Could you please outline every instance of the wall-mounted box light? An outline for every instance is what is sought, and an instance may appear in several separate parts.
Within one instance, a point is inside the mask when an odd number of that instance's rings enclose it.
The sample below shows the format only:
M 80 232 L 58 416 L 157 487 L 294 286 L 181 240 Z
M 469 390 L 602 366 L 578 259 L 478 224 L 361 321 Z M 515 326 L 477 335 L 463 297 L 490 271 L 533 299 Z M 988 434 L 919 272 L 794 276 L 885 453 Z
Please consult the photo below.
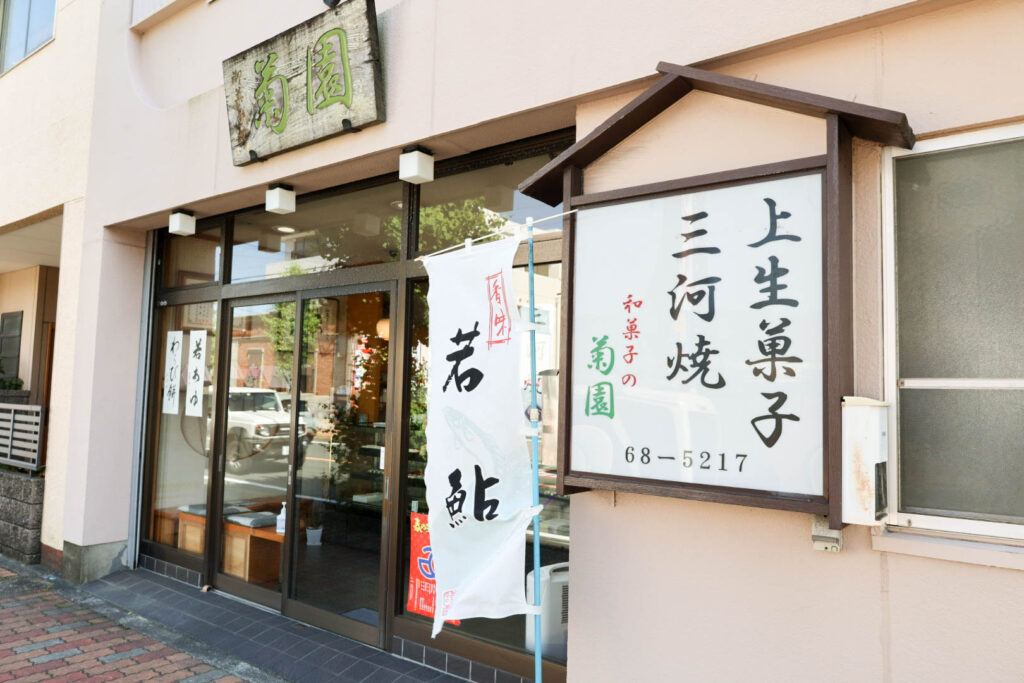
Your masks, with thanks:
M 168 229 L 171 234 L 182 236 L 191 236 L 195 234 L 196 226 L 196 219 L 193 212 L 181 209 L 171 212 L 169 220 Z
M 295 212 L 296 208 L 296 195 L 293 187 L 289 185 L 276 183 L 269 186 L 266 192 L 265 207 L 267 212 L 278 214 L 286 214 Z
M 417 184 L 434 181 L 434 158 L 432 152 L 422 147 L 416 146 L 404 150 L 399 159 L 399 178 L 404 181 Z

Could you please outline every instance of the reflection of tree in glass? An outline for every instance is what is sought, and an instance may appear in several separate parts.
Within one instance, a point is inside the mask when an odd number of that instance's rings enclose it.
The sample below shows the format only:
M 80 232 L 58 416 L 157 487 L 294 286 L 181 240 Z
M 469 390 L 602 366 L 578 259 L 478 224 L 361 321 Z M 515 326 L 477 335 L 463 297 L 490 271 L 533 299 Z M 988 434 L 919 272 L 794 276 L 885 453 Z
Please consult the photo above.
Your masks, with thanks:
M 345 403 L 332 404 L 328 418 L 330 424 L 329 439 L 329 453 L 332 461 L 329 487 L 331 491 L 329 498 L 336 500 L 345 495 L 338 488 L 355 470 L 367 468 L 366 458 L 359 455 L 361 446 L 373 443 L 369 423 L 377 422 L 380 414 L 369 412 L 371 406 L 379 407 L 387 403 L 382 383 L 387 374 L 388 352 L 388 342 L 377 335 L 376 325 L 378 318 L 373 316 L 350 314 L 347 318 L 347 328 L 341 336 L 342 339 L 356 340 L 356 357 L 352 364 L 362 371 L 359 387 L 353 386 Z M 351 295 L 347 302 L 355 309 L 365 311 L 377 310 L 382 304 L 381 296 L 378 292 L 365 295 Z M 353 378 L 334 378 L 348 382 Z
M 260 317 L 266 330 L 274 353 L 277 370 L 285 380 L 287 389 L 292 388 L 292 367 L 294 358 L 296 306 L 294 302 L 278 302 L 273 305 L 273 312 Z M 321 306 L 319 300 L 308 300 L 303 318 L 302 343 L 302 365 L 306 364 L 311 350 L 315 350 L 317 337 L 322 327 Z M 302 274 L 302 270 L 297 266 L 290 266 L 286 275 Z
M 492 232 L 500 231 L 507 223 L 506 218 L 485 208 L 485 200 L 482 196 L 421 207 L 419 214 L 419 237 L 418 250 L 422 253 L 429 253 L 450 246 L 462 243 L 466 239 L 475 239 Z
M 428 355 L 429 351 L 427 333 L 429 326 L 429 313 L 427 302 L 428 283 L 418 283 L 413 286 L 412 329 L 412 351 L 410 381 L 410 399 L 409 448 L 425 456 L 425 425 L 427 410 Z
M 274 353 L 277 370 L 285 380 L 287 389 L 292 388 L 292 365 L 294 357 L 295 314 L 296 308 L 294 303 L 275 303 L 273 313 L 262 316 Z M 311 347 L 315 342 L 322 323 L 319 307 L 315 302 L 309 302 L 303 320 L 303 361 L 304 363 Z
M 500 230 L 507 223 L 503 217 L 485 208 L 485 198 L 478 197 L 421 207 L 419 214 L 419 229 L 418 252 L 428 253 Z M 316 238 L 319 242 L 315 247 L 315 252 L 329 263 L 327 268 L 334 269 L 365 262 L 367 251 L 367 240 L 374 240 L 373 250 L 379 249 L 388 253 L 391 258 L 397 258 L 402 248 L 402 226 L 400 216 L 381 216 L 379 234 L 369 238 L 361 234 L 348 222 L 334 230 L 318 232 Z
M 380 262 L 386 259 L 375 259 L 368 254 L 386 252 L 390 259 L 396 259 L 400 253 L 401 235 L 401 220 L 399 216 L 382 216 L 380 220 L 380 234 L 369 237 L 361 234 L 349 223 L 344 223 L 333 230 L 319 230 L 314 238 L 317 242 L 310 252 L 323 258 L 327 263 L 318 267 L 310 267 L 308 271 L 320 269 L 331 270 L 357 265 Z

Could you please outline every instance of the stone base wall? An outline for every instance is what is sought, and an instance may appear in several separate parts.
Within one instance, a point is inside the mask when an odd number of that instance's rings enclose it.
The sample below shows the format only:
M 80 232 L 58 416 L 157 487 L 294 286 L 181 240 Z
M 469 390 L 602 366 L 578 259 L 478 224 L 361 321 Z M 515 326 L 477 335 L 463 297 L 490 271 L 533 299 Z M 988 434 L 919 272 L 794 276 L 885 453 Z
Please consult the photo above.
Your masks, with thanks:
M 122 541 L 86 546 L 81 546 L 65 540 L 62 553 L 62 576 L 67 580 L 78 585 L 96 580 L 121 570 L 131 568 L 127 542 Z
M 23 473 L 0 470 L 0 553 L 25 564 L 35 564 L 40 562 L 41 552 L 41 532 L 44 486 L 45 480 L 41 477 L 32 477 Z

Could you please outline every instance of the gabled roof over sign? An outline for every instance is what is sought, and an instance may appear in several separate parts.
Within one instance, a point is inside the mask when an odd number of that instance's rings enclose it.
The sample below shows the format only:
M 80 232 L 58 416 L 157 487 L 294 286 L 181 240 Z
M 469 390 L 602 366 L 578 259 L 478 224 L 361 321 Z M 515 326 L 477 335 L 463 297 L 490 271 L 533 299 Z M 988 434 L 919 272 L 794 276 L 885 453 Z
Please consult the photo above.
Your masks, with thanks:
M 658 81 L 584 137 L 539 170 L 518 187 L 521 192 L 552 205 L 562 202 L 562 173 L 564 168 L 573 166 L 583 169 L 694 89 L 806 115 L 821 117 L 837 115 L 853 136 L 887 145 L 912 148 L 916 139 L 904 113 L 716 73 L 696 68 L 660 62 L 656 70 L 663 75 Z

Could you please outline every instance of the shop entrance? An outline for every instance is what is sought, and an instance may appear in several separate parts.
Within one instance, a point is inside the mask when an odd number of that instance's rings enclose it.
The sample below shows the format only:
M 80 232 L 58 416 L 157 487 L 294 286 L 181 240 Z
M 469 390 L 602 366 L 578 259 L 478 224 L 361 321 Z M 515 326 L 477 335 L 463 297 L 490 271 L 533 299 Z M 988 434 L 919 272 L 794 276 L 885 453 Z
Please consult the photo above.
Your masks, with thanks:
M 533 670 L 531 628 L 522 614 L 499 620 L 467 619 L 431 639 L 434 588 L 426 558 L 430 544 L 424 473 L 429 457 L 425 440 L 427 379 L 431 359 L 427 275 L 420 256 L 495 232 L 512 234 L 527 218 L 559 211 L 526 199 L 514 189 L 575 139 L 570 130 L 438 164 L 437 180 L 421 187 L 387 176 L 301 196 L 292 215 L 269 213 L 263 205 L 198 220 L 194 236 L 160 234 L 154 245 L 156 261 L 140 546 L 141 564 L 200 586 L 204 584 L 384 650 L 429 648 L 524 674 Z M 556 220 L 535 239 L 539 389 L 543 406 L 541 556 L 545 618 L 545 654 L 555 680 L 564 676 L 568 589 L 569 501 L 556 493 L 557 393 L 562 245 Z M 517 307 L 526 307 L 526 246 L 516 256 Z M 529 356 L 521 357 L 524 405 L 529 399 Z M 525 571 L 532 569 L 532 539 L 524 532 Z
M 282 611 L 289 615 L 379 647 L 386 609 L 385 512 L 391 478 L 386 474 L 392 422 L 389 418 L 391 289 L 375 285 L 300 293 L 289 298 L 245 299 L 228 307 L 227 323 L 231 332 L 221 376 L 227 377 L 221 399 L 225 418 L 219 428 L 223 447 L 222 465 L 213 494 L 222 521 L 215 529 L 216 587 Z

